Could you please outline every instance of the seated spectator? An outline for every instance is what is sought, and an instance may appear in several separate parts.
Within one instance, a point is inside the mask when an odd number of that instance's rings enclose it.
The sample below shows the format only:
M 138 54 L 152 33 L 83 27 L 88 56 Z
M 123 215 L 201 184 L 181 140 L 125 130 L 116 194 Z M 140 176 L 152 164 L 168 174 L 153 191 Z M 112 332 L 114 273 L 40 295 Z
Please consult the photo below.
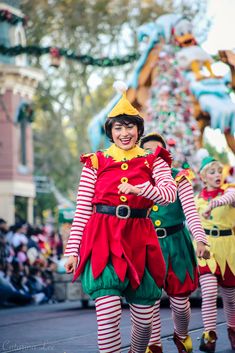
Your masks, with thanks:
M 6 221 L 1 218 L 0 221 L 0 260 L 3 264 L 8 261 L 7 260 L 7 259 L 10 254 L 10 251 L 9 246 L 7 242 L 6 235 L 8 231 L 8 229 Z
M 14 225 L 15 231 L 11 240 L 11 242 L 14 248 L 15 248 L 22 244 L 27 244 L 28 242 L 28 238 L 26 237 L 27 227 L 26 223 L 24 222 L 19 222 Z
M 36 232 L 35 228 L 34 228 L 29 224 L 27 224 L 27 230 L 26 235 L 28 239 L 28 249 L 33 248 L 37 249 L 39 251 L 40 249 L 38 244 L 38 240 L 36 236 L 37 233 Z
M 8 228 L 7 223 L 4 219 L 0 218 L 0 236 L 7 234 L 8 230 Z
M 30 268 L 28 279 L 26 283 L 26 284 L 29 289 L 30 294 L 34 295 L 39 293 L 43 293 L 44 295 L 42 302 L 46 302 L 50 299 L 53 294 L 53 288 L 49 288 L 49 284 L 52 286 L 52 283 L 46 283 L 44 279 L 42 271 L 38 268 L 34 266 Z
M 16 248 L 15 249 L 17 261 L 23 264 L 28 264 L 27 250 L 28 250 L 27 245 L 23 244 L 21 244 Z
M 0 305 L 10 304 L 19 305 L 53 302 L 53 295 L 54 291 L 53 280 L 53 273 L 57 268 L 57 264 L 53 257 L 50 258 L 51 250 L 49 242 L 49 235 L 39 227 L 35 228 L 30 225 L 23 222 L 17 222 L 15 225 L 8 228 L 6 221 L 0 218 L 0 262 L 1 266 L 0 273 Z M 55 259 L 58 257 L 55 254 Z
M 6 269 L 2 263 L 0 263 L 0 305 L 10 304 L 23 305 L 29 304 L 34 302 L 34 299 L 32 295 L 22 293 L 14 287 L 9 278 L 6 274 L 5 271 Z

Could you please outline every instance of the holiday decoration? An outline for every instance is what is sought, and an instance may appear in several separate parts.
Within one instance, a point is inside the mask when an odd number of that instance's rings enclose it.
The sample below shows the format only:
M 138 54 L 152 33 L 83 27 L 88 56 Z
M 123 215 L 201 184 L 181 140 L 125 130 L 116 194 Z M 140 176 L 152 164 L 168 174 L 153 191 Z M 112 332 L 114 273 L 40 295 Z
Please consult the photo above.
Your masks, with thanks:
M 135 53 L 123 56 L 124 57 L 115 57 L 111 59 L 107 57 L 99 58 L 94 58 L 89 55 L 78 55 L 71 50 L 62 48 L 48 47 L 40 47 L 36 45 L 26 46 L 19 45 L 12 47 L 7 47 L 4 45 L 0 45 L 0 54 L 10 56 L 15 56 L 19 55 L 24 54 L 39 56 L 47 54 L 51 54 L 51 57 L 57 59 L 61 57 L 64 57 L 70 60 L 74 60 L 79 62 L 86 66 L 88 65 L 102 67 L 107 67 L 120 66 L 129 63 L 133 62 L 139 58 L 139 53 Z M 58 64 L 58 59 L 56 62 L 56 67 Z
M 170 14 L 159 17 L 156 22 L 141 26 L 138 36 L 140 40 L 145 40 L 145 48 L 136 65 L 133 76 L 128 85 L 127 98 L 140 112 L 145 118 L 145 133 L 158 132 L 165 138 L 167 145 L 173 156 L 175 165 L 180 166 L 189 165 L 197 168 L 197 152 L 202 146 L 202 137 L 205 126 L 209 126 L 215 129 L 219 129 L 224 133 L 229 146 L 235 152 L 234 134 L 235 130 L 235 105 L 232 101 L 224 78 L 219 78 L 215 76 L 211 67 L 214 59 L 200 47 L 192 33 L 192 27 L 190 21 L 180 15 Z M 106 118 L 118 99 L 117 94 L 104 110 L 94 117 L 87 128 L 92 147 L 95 151 L 101 144 L 105 146 L 109 143 L 103 134 L 102 127 Z M 202 67 L 207 69 L 206 75 L 201 71 Z M 230 65 L 232 56 L 230 54 Z
M 191 70 L 194 74 L 197 80 L 205 78 L 200 71 L 202 67 L 206 67 L 211 77 L 215 77 L 212 71 L 211 66 L 213 60 L 211 56 L 197 44 L 197 42 L 192 32 L 193 31 L 192 24 L 187 18 L 179 18 L 173 26 L 172 29 L 172 37 L 171 39 L 179 49 L 176 54 L 176 58 L 179 66 L 185 70 Z
M 56 48 L 51 48 L 50 50 L 51 60 L 51 64 L 50 66 L 58 68 L 60 65 L 61 57 L 58 49 Z
M 27 25 L 28 17 L 25 16 L 23 17 L 18 16 L 10 12 L 9 10 L 5 9 L 1 9 L 0 12 L 0 22 L 4 22 L 5 21 L 12 25 L 18 25 L 16 24 L 21 23 L 25 26 Z

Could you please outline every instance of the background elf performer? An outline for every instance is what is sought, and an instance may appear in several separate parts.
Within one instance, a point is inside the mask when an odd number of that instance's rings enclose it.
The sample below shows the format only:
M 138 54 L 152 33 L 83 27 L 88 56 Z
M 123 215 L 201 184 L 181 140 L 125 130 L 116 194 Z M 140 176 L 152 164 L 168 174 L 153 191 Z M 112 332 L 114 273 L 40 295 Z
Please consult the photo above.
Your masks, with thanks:
M 205 233 L 201 225 L 194 201 L 194 195 L 190 179 L 193 173 L 188 169 L 180 171 L 176 168 L 172 168 L 172 177 L 177 181 L 177 197 L 176 201 L 166 207 L 156 204 L 153 206 L 150 216 L 154 225 L 166 263 L 167 271 L 164 289 L 169 296 L 174 325 L 174 342 L 176 345 L 179 353 L 183 353 L 192 352 L 192 341 L 188 333 L 188 329 L 190 317 L 190 308 L 189 295 L 198 287 L 198 276 L 197 263 L 194 249 L 190 235 L 184 221 L 186 221 L 193 236 L 197 243 L 196 254 L 200 257 L 209 255 L 206 246 L 207 242 Z M 160 323 L 160 299 L 155 304 L 152 333 L 148 348 L 146 353 L 163 353 L 160 335 L 161 326 Z M 159 145 L 166 148 L 166 144 L 162 136 L 156 133 L 152 133 L 142 138 L 140 146 L 153 152 L 156 150 Z
M 228 329 L 228 334 L 231 344 L 233 350 L 235 350 L 235 234 L 233 229 L 235 222 L 235 185 L 224 185 L 222 175 L 223 169 L 222 165 L 211 156 L 208 156 L 203 159 L 200 169 L 200 176 L 205 185 L 202 191 L 195 197 L 196 206 L 201 218 L 201 221 L 207 235 L 211 256 L 209 260 L 199 259 L 200 281 L 202 293 L 202 315 L 204 330 L 199 349 L 205 352 L 213 353 L 215 349 L 217 337 L 216 332 L 217 301 L 218 284 L 221 288 L 221 292 Z
M 105 130 L 107 135 L 113 143 L 109 149 L 82 156 L 81 160 L 85 165 L 82 171 L 78 192 L 76 212 L 66 250 L 64 255 L 69 255 L 66 265 L 66 271 L 74 273 L 74 281 L 80 275 L 84 291 L 90 295 L 95 301 L 98 327 L 98 341 L 99 351 L 103 353 L 121 353 L 120 325 L 121 311 L 120 296 L 124 296 L 130 304 L 130 308 L 132 324 L 131 353 L 144 353 L 150 337 L 152 324 L 153 306 L 156 300 L 160 298 L 165 274 L 165 264 L 152 222 L 148 216 L 150 207 L 156 202 L 165 205 L 175 201 L 176 195 L 176 184 L 171 176 L 169 165 L 172 161 L 167 151 L 160 148 L 153 154 L 147 153 L 137 145 L 144 129 L 143 121 L 138 112 L 125 97 L 126 86 L 120 83 L 116 83 L 123 92 L 122 97 L 110 113 L 105 124 Z M 158 266 L 155 265 L 158 258 Z

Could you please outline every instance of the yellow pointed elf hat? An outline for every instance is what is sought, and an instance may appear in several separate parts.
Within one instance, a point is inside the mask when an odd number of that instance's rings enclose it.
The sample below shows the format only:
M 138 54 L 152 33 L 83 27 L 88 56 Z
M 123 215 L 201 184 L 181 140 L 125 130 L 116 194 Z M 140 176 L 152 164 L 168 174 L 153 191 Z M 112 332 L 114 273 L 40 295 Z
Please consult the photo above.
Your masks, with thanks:
M 122 93 L 122 97 L 121 98 L 108 115 L 108 118 L 112 118 L 117 116 L 120 115 L 124 115 L 133 116 L 140 115 L 139 111 L 133 107 L 126 97 L 127 85 L 122 81 L 115 81 L 113 85 L 113 87 L 118 91 L 116 92 Z

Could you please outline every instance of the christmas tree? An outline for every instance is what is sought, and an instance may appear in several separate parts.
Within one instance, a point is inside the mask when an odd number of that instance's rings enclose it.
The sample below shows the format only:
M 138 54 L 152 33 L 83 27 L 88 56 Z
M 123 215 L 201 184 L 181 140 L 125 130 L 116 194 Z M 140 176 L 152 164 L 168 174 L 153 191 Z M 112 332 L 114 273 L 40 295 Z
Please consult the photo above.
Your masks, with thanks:
M 153 81 L 151 88 L 147 111 L 147 118 L 145 130 L 146 133 L 157 132 L 161 134 L 166 141 L 167 145 L 173 156 L 175 166 L 180 167 L 188 163 L 193 166 L 193 160 L 197 149 L 196 142 L 200 133 L 198 129 L 196 121 L 193 115 L 193 99 L 189 89 L 189 82 L 184 78 L 182 70 L 179 67 L 175 55 L 175 47 L 168 45 L 163 45 L 159 54 L 159 59 L 155 65 Z

